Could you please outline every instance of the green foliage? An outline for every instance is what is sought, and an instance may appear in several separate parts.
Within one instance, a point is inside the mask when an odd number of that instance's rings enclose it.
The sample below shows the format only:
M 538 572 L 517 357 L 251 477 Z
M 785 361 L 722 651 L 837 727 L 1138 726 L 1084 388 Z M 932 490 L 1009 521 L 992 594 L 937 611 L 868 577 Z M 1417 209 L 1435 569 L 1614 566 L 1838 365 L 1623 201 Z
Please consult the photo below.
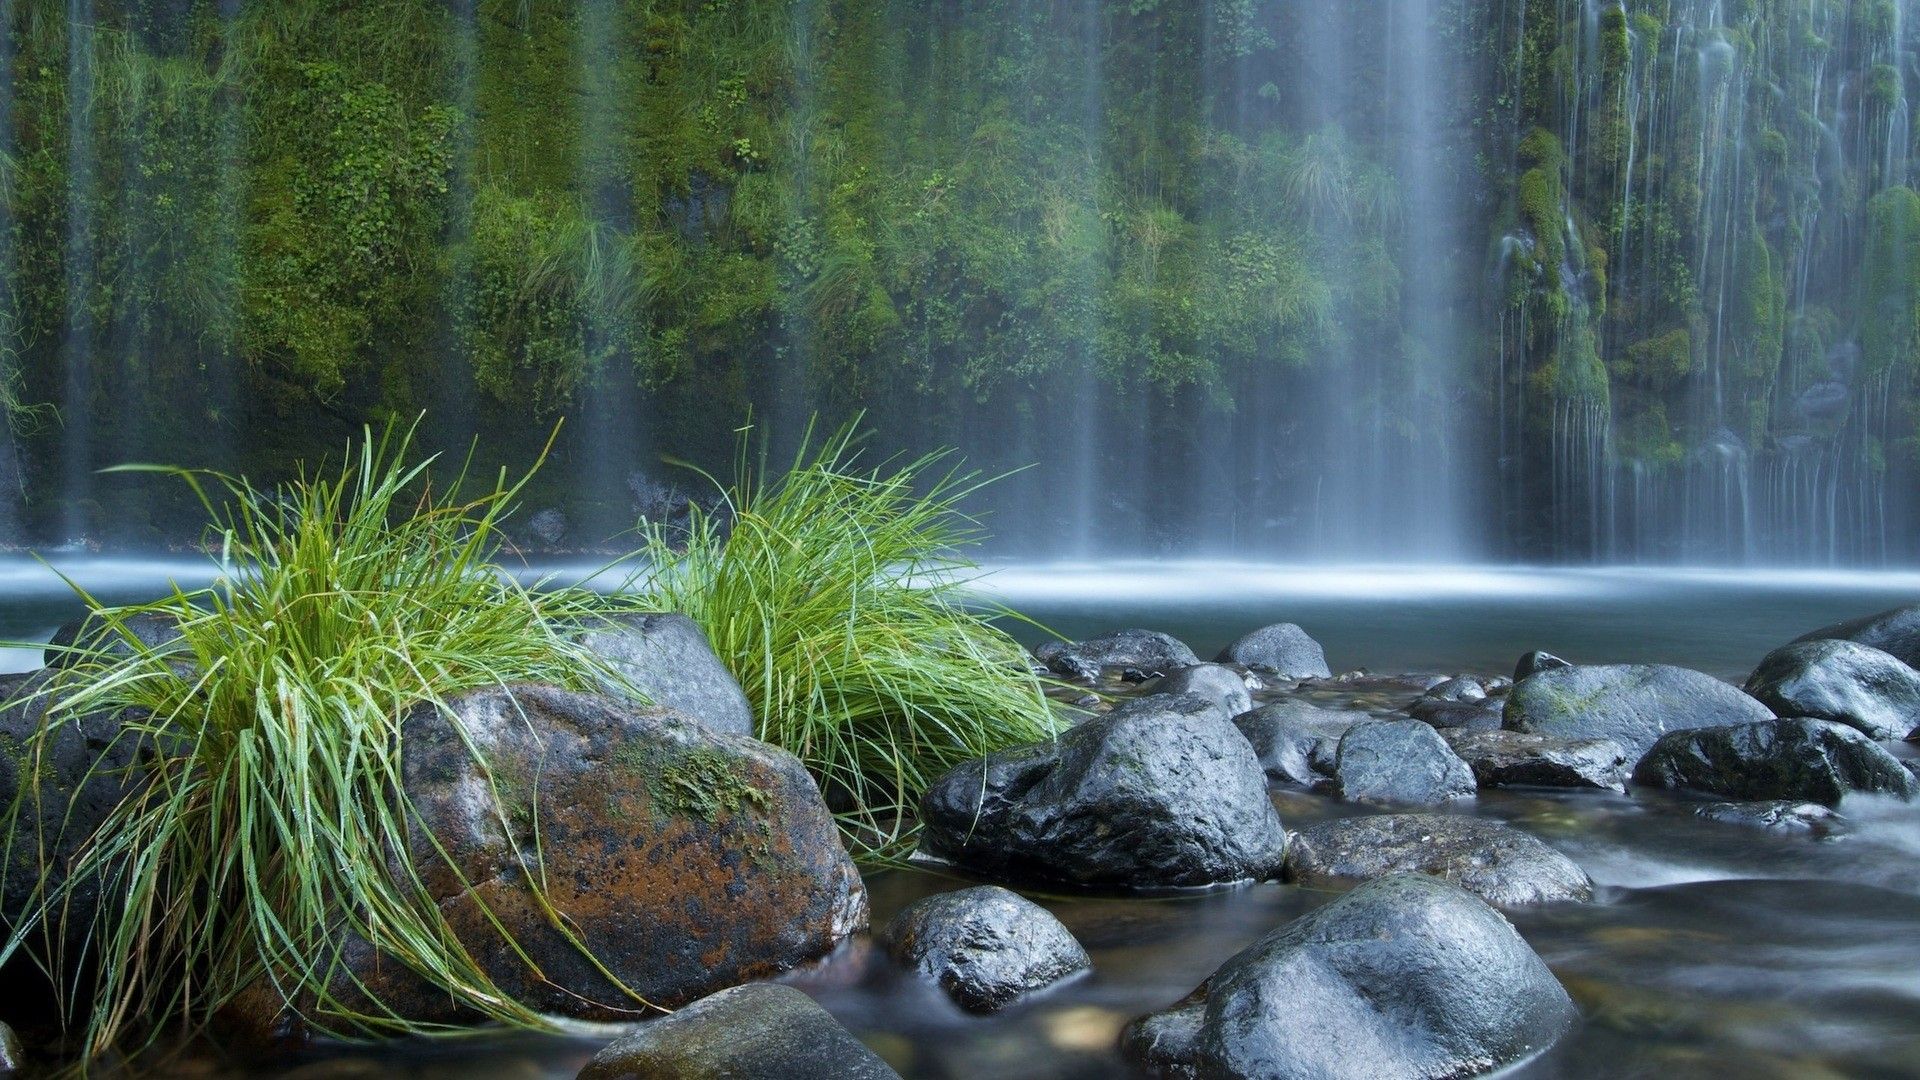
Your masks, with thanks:
M 630 603 L 582 589 L 518 585 L 495 560 L 499 522 L 520 489 L 498 480 L 475 497 L 462 494 L 464 476 L 435 490 L 425 464 L 406 465 L 410 434 L 365 441 L 338 471 L 271 492 L 229 476 L 180 473 L 199 492 L 205 480 L 229 501 L 216 512 L 225 577 L 212 588 L 137 607 L 92 606 L 99 635 L 76 647 L 44 690 L 48 724 L 23 750 L 37 762 L 63 730 L 98 710 L 134 709 L 114 739 L 141 748 L 142 780 L 81 848 L 71 873 L 37 897 L 0 957 L 28 946 L 42 922 L 87 945 L 99 985 L 62 988 L 83 1009 L 88 1057 L 136 1044 L 165 1028 L 196 1031 L 246 990 L 274 994 L 320 1030 L 345 1035 L 432 1032 L 360 997 L 345 965 L 347 948 L 364 941 L 484 1016 L 518 1026 L 548 1028 L 552 1023 L 499 991 L 478 957 L 518 951 L 502 927 L 497 948 L 459 939 L 423 881 L 458 867 L 414 864 L 419 819 L 402 786 L 400 720 L 419 701 L 441 704 L 460 691 L 531 680 L 587 690 L 620 676 L 574 641 L 577 630 Z M 143 642 L 127 623 L 150 614 L 176 621 L 182 638 L 162 646 Z M 66 926 L 69 899 L 95 888 L 108 897 L 91 926 Z M 80 969 L 76 957 L 42 957 L 52 976 Z M 539 895 L 543 884 L 531 868 L 523 887 Z M 521 865 L 538 867 L 538 851 L 526 851 Z M 495 791 L 499 806 L 526 805 Z M 9 814 L 33 812 L 23 800 Z
M 789 471 L 774 477 L 750 463 L 744 435 L 737 475 L 727 487 L 724 513 L 695 512 L 685 532 L 647 525 L 645 556 L 656 569 L 640 590 L 648 605 L 686 613 L 700 624 L 753 703 L 761 737 L 792 752 L 808 765 L 847 826 L 851 842 L 870 856 L 895 854 L 909 839 L 913 808 L 929 782 L 958 763 L 1006 746 L 1046 739 L 1059 727 L 1021 648 L 991 621 L 1003 612 L 978 607 L 966 593 L 975 568 L 960 554 L 980 533 L 957 505 L 983 482 L 974 474 L 939 471 L 943 455 L 863 467 L 851 425 L 798 452 Z
M 1868 372 L 1878 376 L 1897 370 L 1912 371 L 1920 367 L 1920 193 L 1909 187 L 1894 187 L 1876 196 L 1868 206 L 1868 237 L 1863 280 L 1861 344 Z

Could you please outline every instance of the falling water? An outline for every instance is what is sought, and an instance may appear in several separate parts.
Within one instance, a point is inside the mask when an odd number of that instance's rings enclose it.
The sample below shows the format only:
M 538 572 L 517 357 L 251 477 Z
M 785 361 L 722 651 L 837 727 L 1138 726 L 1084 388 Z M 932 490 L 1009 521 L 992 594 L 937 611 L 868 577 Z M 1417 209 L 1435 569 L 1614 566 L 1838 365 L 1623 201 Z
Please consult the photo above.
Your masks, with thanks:
M 90 301 L 95 286 L 91 210 L 95 204 L 94 95 L 94 29 L 92 0 L 67 0 L 67 186 L 65 262 L 66 311 L 61 350 L 66 379 L 60 403 L 61 441 L 61 496 L 65 499 L 64 539 L 77 539 L 87 534 L 92 526 L 88 512 L 93 490 L 92 431 L 95 404 L 92 396 L 94 332 Z

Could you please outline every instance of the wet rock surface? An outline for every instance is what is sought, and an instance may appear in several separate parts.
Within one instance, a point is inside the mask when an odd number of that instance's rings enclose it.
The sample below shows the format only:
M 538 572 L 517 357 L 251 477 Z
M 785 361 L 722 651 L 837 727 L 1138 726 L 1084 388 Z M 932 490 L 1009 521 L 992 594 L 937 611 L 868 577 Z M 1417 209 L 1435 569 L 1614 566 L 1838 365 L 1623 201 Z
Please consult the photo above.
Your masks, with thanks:
M 1769 654 L 1754 671 L 1744 689 L 1781 717 L 1806 717 L 1848 724 L 1876 739 L 1901 739 L 1920 727 L 1920 672 L 1880 649 L 1850 641 L 1824 639 L 1791 643 Z
M 934 981 L 963 1008 L 979 1012 L 997 1011 L 1021 997 L 1088 969 L 1092 962 L 1072 933 L 1044 908 L 1008 890 L 995 886 L 982 886 L 928 897 L 904 909 L 888 924 L 882 936 L 889 956 Z
M 1476 730 L 1458 729 L 1442 733 L 1453 750 L 1471 767 L 1480 788 L 1521 787 L 1568 787 L 1623 791 L 1633 764 L 1623 747 L 1609 739 L 1573 739 L 1506 730 Z
M 726 987 L 769 976 L 823 955 L 867 924 L 865 888 L 811 777 L 796 758 L 757 740 L 718 733 L 666 709 L 637 709 L 611 698 L 531 685 L 463 694 L 449 702 L 460 728 L 432 706 L 419 706 L 404 721 L 406 789 L 420 817 L 411 859 L 465 947 L 504 990 L 546 1013 L 590 1019 L 631 1019 L 637 1006 L 558 931 L 526 881 L 541 873 L 547 901 L 613 977 L 657 1007 L 674 1008 Z M 364 949 L 352 958 L 354 971 L 381 1000 L 409 1015 L 441 1016 L 449 1003 Z M 536 977 L 492 924 L 497 919 L 540 968 Z M 491 786 L 461 737 L 462 728 L 491 766 Z
M 1920 668 L 1920 605 L 1908 605 L 1821 628 L 1800 637 L 1799 642 L 1827 639 L 1850 641 L 1885 651 L 1909 666 Z
M 1699 730 L 1673 732 L 1661 738 L 1636 766 L 1631 780 L 1635 786 L 1686 790 L 1739 800 L 1793 800 L 1835 806 L 1850 792 L 1889 794 L 1910 799 L 1920 792 L 1920 782 L 1891 754 L 1856 729 L 1827 721 L 1804 719 L 1783 719 Z
M 1144 629 L 1130 629 L 1111 632 L 1077 642 L 1051 642 L 1034 649 L 1034 655 L 1056 675 L 1092 684 L 1109 675 L 1131 672 L 1142 678 L 1164 675 L 1200 663 L 1199 659 L 1187 645 L 1168 634 Z
M 935 782 L 923 797 L 921 855 L 988 875 L 1102 888 L 1189 887 L 1267 878 L 1278 872 L 1284 855 L 1285 833 L 1267 793 L 1265 776 L 1251 747 L 1231 722 L 1208 712 L 1155 711 L 1148 696 L 1133 708 L 1079 725 L 1052 741 L 1002 752 L 959 766 Z
M 1373 717 L 1362 711 L 1325 709 L 1296 699 L 1266 705 L 1233 718 L 1233 722 L 1254 749 L 1265 772 L 1273 781 L 1309 786 L 1334 776 L 1339 740 L 1353 725 L 1373 721 Z
M 1333 787 L 1343 799 L 1360 802 L 1430 806 L 1473 796 L 1477 790 L 1472 770 L 1450 748 L 1433 728 L 1415 720 L 1366 723 L 1354 726 L 1341 737 L 1336 754 Z
M 1575 1006 L 1548 968 L 1499 912 L 1464 889 L 1421 875 L 1399 875 L 1372 882 L 1268 935 L 1229 960 L 1183 1003 L 1132 1023 L 1122 1045 L 1129 1058 L 1164 1075 L 1302 1080 L 1375 1080 L 1382 1077 L 1467 1077 L 1523 1061 L 1552 1045 L 1575 1021 Z
M 1217 664 L 1200 664 L 1170 673 L 1150 687 L 1149 693 L 1154 695 L 1175 694 L 1196 694 L 1210 699 L 1218 704 L 1225 716 L 1230 718 L 1253 709 L 1253 703 L 1245 678 L 1236 670 Z
M 1541 671 L 1574 666 L 1569 662 L 1550 652 L 1536 650 L 1523 655 L 1517 662 L 1512 678 L 1515 683 Z
M 1701 672 L 1665 665 L 1615 665 L 1551 667 L 1516 682 L 1508 697 L 1503 718 L 1508 729 L 1563 738 L 1611 739 L 1636 758 L 1668 731 L 1721 726 L 1769 719 L 1772 713 L 1758 701 L 1734 687 Z
M 1221 651 L 1215 660 L 1269 673 L 1284 679 L 1326 678 L 1331 676 L 1322 646 L 1299 626 L 1291 623 L 1279 623 L 1264 627 L 1241 636 Z
M 26 1056 L 19 1037 L 9 1025 L 0 1022 L 0 1077 L 8 1077 L 23 1073 L 26 1069 Z
M 1436 814 L 1390 814 L 1340 819 L 1303 828 L 1291 835 L 1287 863 L 1287 880 L 1310 887 L 1345 887 L 1400 873 L 1419 873 L 1449 881 L 1499 907 L 1589 900 L 1592 896 L 1593 882 L 1573 860 L 1532 835 L 1499 822 L 1472 817 Z
M 1757 802 L 1733 802 L 1705 804 L 1695 808 L 1693 814 L 1702 819 L 1722 823 L 1785 833 L 1805 833 L 1817 836 L 1823 836 L 1837 829 L 1842 820 L 1838 814 L 1824 805 L 1786 800 Z
M 1415 719 L 1441 731 L 1486 731 L 1500 728 L 1504 721 L 1499 704 L 1488 700 L 1453 700 L 1424 697 L 1408 706 L 1407 713 Z
M 703 631 L 693 620 L 677 613 L 627 615 L 610 621 L 607 626 L 582 634 L 581 643 L 607 661 L 652 704 L 667 707 L 720 733 L 753 736 L 756 730 L 750 703 L 735 678 L 716 655 Z
M 753 984 L 720 991 L 665 1017 L 651 1021 L 597 1053 L 577 1076 L 581 1080 L 900 1080 L 897 1073 L 802 992 L 784 985 Z

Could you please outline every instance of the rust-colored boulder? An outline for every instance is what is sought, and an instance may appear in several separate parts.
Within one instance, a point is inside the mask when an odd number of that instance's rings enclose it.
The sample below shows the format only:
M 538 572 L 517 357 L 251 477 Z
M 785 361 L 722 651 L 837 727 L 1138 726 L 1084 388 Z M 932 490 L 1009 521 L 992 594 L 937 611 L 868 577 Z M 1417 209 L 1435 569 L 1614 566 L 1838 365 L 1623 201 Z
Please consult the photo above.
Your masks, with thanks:
M 543 1012 L 599 1020 L 627 1019 L 651 1006 L 674 1008 L 730 986 L 775 974 L 821 956 L 868 923 L 865 888 L 811 777 L 795 757 L 752 738 L 717 733 L 665 709 L 639 709 L 605 697 L 525 684 L 467 694 L 450 702 L 453 719 L 428 704 L 416 707 L 403 723 L 405 784 L 421 821 L 412 843 L 413 862 L 463 942 L 503 990 Z M 447 994 L 422 985 L 389 959 L 374 963 L 369 951 L 355 958 L 356 972 L 385 1004 L 413 1017 L 453 1018 Z M 527 884 L 532 873 L 544 880 L 546 899 L 590 954 L 640 999 L 622 992 L 551 920 Z M 489 912 L 539 968 L 536 973 L 489 922 Z M 454 721 L 494 771 L 489 784 Z M 452 864 L 434 854 L 433 839 L 446 849 Z

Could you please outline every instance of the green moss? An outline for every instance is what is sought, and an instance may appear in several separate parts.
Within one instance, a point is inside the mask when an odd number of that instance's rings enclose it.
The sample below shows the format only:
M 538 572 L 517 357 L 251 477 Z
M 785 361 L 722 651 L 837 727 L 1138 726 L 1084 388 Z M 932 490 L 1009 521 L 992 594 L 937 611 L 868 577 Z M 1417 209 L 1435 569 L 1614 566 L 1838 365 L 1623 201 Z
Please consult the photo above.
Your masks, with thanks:
M 614 752 L 612 764 L 646 789 L 655 818 L 694 818 L 710 823 L 735 817 L 746 809 L 765 810 L 773 804 L 769 793 L 755 786 L 743 776 L 738 760 L 726 753 L 706 747 L 664 749 L 632 741 Z

